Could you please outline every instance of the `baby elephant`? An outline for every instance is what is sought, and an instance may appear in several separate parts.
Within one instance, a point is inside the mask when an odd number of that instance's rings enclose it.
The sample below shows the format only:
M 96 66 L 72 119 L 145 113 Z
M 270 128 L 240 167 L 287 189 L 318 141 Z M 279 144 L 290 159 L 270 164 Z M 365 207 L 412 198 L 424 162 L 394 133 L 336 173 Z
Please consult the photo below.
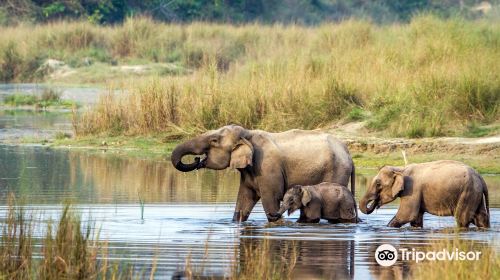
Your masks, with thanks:
M 298 209 L 300 209 L 300 217 L 296 222 L 307 223 L 317 223 L 322 218 L 327 220 L 331 223 L 347 222 L 354 223 L 358 222 L 355 201 L 350 191 L 344 186 L 333 183 L 325 182 L 317 185 L 307 186 L 293 186 L 285 193 L 281 207 L 276 215 L 281 216 L 284 212 L 288 210 L 288 216 Z
M 360 210 L 366 214 L 372 213 L 374 209 L 391 202 L 397 198 L 401 198 L 400 206 L 395 216 L 389 223 L 389 227 L 400 227 L 407 223 L 417 227 L 423 227 L 423 213 L 429 213 L 440 216 L 454 216 L 459 227 L 468 227 L 471 222 L 478 227 L 490 227 L 488 194 L 487 187 L 482 177 L 472 168 L 460 162 L 446 160 L 417 164 L 410 164 L 403 168 L 387 166 L 381 168 L 369 187 L 366 193 L 360 202 Z

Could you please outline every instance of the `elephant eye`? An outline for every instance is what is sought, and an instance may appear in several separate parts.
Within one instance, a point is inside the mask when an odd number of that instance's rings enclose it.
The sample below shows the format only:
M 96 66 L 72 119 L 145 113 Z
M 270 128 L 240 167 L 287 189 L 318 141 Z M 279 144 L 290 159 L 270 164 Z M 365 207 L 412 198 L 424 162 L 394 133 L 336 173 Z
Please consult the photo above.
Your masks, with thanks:
M 213 144 L 217 144 L 218 143 L 218 139 L 217 138 L 213 138 L 209 141 Z

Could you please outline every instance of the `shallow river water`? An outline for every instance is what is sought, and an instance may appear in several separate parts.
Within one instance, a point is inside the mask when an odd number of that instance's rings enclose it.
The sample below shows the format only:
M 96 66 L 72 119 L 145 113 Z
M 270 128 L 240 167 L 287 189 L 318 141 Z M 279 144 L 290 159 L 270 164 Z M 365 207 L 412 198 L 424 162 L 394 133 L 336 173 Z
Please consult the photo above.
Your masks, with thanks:
M 100 238 L 109 241 L 110 259 L 126 261 L 146 270 L 155 262 L 157 266 L 156 276 L 170 276 L 184 267 L 185 259 L 189 257 L 194 266 L 204 265 L 204 274 L 212 276 L 228 275 L 230 261 L 245 261 L 244 256 L 240 254 L 245 246 L 267 240 L 270 247 L 269 253 L 279 256 L 292 247 L 296 248 L 297 261 L 294 271 L 294 278 L 354 278 L 365 279 L 407 275 L 410 265 L 404 262 L 389 268 L 383 268 L 374 262 L 373 254 L 378 244 L 389 243 L 397 247 L 420 248 L 436 240 L 457 237 L 476 241 L 499 251 L 500 245 L 498 240 L 500 211 L 500 176 L 484 175 L 490 190 L 492 229 L 486 231 L 472 230 L 453 233 L 454 221 L 451 217 L 424 216 L 425 229 L 390 229 L 385 226 L 396 211 L 397 204 L 384 207 L 369 216 L 361 214 L 362 223 L 355 225 L 331 225 L 323 222 L 317 225 L 295 224 L 296 214 L 286 218 L 284 223 L 268 224 L 260 204 L 253 211 L 248 222 L 236 224 L 231 221 L 239 178 L 237 172 L 201 170 L 189 173 L 177 172 L 168 161 L 131 158 L 100 152 L 69 151 L 38 146 L 27 147 L 0 145 L 0 199 L 5 206 L 8 192 L 13 192 L 24 199 L 24 203 L 39 213 L 42 222 L 57 218 L 64 201 L 71 201 L 83 216 L 83 220 L 93 221 L 100 230 Z M 357 176 L 358 196 L 364 192 L 374 170 L 360 170 L 364 175 Z M 0 218 L 5 216 L 6 207 L 0 206 Z M 146 202 L 142 219 L 140 199 Z
M 454 218 L 448 217 L 424 216 L 424 229 L 392 229 L 385 226 L 395 213 L 399 202 L 384 206 L 370 215 L 360 214 L 361 223 L 332 225 L 324 222 L 312 225 L 294 223 L 297 213 L 279 223 L 268 224 L 260 204 L 253 211 L 248 222 L 237 224 L 231 221 L 240 175 L 233 171 L 218 171 L 203 170 L 187 173 L 177 172 L 168 160 L 158 160 L 131 158 L 103 151 L 95 152 L 47 148 L 43 146 L 17 146 L 0 144 L 0 224 L 5 220 L 7 196 L 12 192 L 22 199 L 24 205 L 38 214 L 40 228 L 34 234 L 41 238 L 46 221 L 57 219 L 65 202 L 71 202 L 81 215 L 84 222 L 91 222 L 99 231 L 101 240 L 109 240 L 109 258 L 113 261 L 127 262 L 147 272 L 152 266 L 156 266 L 156 277 L 161 278 L 170 277 L 182 270 L 187 258 L 194 267 L 203 267 L 203 275 L 214 277 L 227 276 L 230 272 L 229 266 L 231 262 L 247 263 L 243 248 L 267 241 L 269 258 L 282 259 L 293 248 L 297 258 L 292 277 L 298 279 L 400 279 L 408 275 L 413 263 L 400 261 L 392 267 L 384 268 L 375 263 L 374 253 L 378 245 L 386 243 L 405 248 L 422 248 L 436 241 L 457 238 L 476 241 L 481 246 L 488 246 L 500 252 L 500 175 L 483 174 L 489 188 L 492 228 L 488 230 L 476 230 L 454 231 Z M 12 110 L 0 110 L 0 141 L 11 138 L 49 136 L 58 131 L 71 130 L 71 116 L 66 112 L 40 112 Z M 358 169 L 356 181 L 358 202 L 376 170 Z M 30 91 L 34 85 L 15 88 L 0 84 L 0 96 L 17 91 Z M 69 94 L 94 96 L 87 100 L 94 100 L 96 92 L 65 90 Z M 141 208 L 141 199 L 146 204 Z

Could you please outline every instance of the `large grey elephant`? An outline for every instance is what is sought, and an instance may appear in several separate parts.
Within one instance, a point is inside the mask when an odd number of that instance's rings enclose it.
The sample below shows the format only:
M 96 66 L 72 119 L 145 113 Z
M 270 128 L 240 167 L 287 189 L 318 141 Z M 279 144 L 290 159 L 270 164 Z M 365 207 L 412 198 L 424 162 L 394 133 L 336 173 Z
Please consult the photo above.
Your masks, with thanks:
M 429 213 L 440 216 L 455 216 L 458 227 L 468 227 L 471 222 L 479 227 L 490 227 L 488 192 L 487 187 L 482 177 L 472 168 L 460 162 L 448 160 L 442 160 L 417 164 L 411 164 L 403 168 L 387 166 L 382 167 L 374 178 L 366 193 L 360 202 L 360 210 L 366 214 L 372 213 L 374 209 L 391 202 L 397 198 L 401 197 L 401 202 L 395 217 L 389 222 L 388 227 L 400 227 L 407 223 L 417 227 L 423 227 L 423 213 Z
M 294 130 L 278 133 L 272 133 L 259 130 L 248 130 L 238 125 L 229 125 L 213 131 L 209 131 L 197 137 L 178 145 L 174 150 L 171 157 L 172 164 L 179 170 L 185 172 L 203 168 L 218 170 L 230 167 L 238 170 L 241 176 L 239 189 L 233 221 L 246 221 L 255 204 L 261 199 L 268 221 L 275 221 L 280 218 L 276 214 L 284 194 L 288 188 L 294 185 L 312 185 L 324 182 L 331 182 L 347 186 L 351 178 L 351 193 L 355 194 L 355 171 L 352 159 L 345 144 L 328 134 L 314 131 Z M 181 158 L 186 155 L 205 155 L 204 160 L 197 156 L 192 163 L 184 164 Z

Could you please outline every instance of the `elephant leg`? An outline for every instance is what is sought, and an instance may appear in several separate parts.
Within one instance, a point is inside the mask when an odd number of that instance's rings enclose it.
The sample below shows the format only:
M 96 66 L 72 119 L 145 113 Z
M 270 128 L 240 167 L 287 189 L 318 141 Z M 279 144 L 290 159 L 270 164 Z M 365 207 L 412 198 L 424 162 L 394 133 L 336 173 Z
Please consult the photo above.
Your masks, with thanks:
M 388 224 L 387 226 L 390 227 L 399 228 L 405 224 L 409 222 L 407 221 L 401 221 L 397 218 L 397 214 L 396 216 L 394 216 Z
M 412 227 L 417 227 L 422 228 L 423 226 L 423 217 L 424 213 L 421 212 L 414 221 L 411 221 L 410 224 Z
M 469 190 L 466 190 L 460 197 L 457 203 L 457 206 L 455 212 L 455 216 L 456 222 L 458 227 L 462 227 L 467 228 L 472 223 L 479 205 L 481 202 L 482 194 L 476 194 Z
M 490 226 L 490 219 L 485 200 L 484 196 L 481 201 L 481 203 L 476 212 L 474 217 L 473 218 L 473 224 L 480 228 L 489 228 Z
M 296 222 L 299 223 L 307 223 L 309 219 L 307 217 L 304 211 L 301 208 L 300 213 L 300 215 Z
M 476 213 L 475 217 L 473 219 L 473 224 L 477 226 L 479 228 L 489 228 L 490 226 L 489 220 L 489 216 L 487 213 L 481 212 L 480 213 Z
M 244 185 L 240 185 L 235 210 L 233 217 L 233 222 L 243 222 L 247 220 L 253 208 L 259 199 L 259 198 L 256 192 L 250 188 Z
M 418 222 L 421 214 L 420 207 L 420 196 L 414 196 L 414 197 L 402 199 L 400 206 L 396 214 L 390 222 L 389 221 L 388 227 L 393 227 L 398 228 L 408 223 L 413 222 Z
M 301 210 L 299 220 L 298 218 L 297 223 L 318 223 L 320 220 L 320 218 L 312 218 L 307 216 L 305 212 L 306 211 Z
M 273 222 L 278 221 L 279 217 L 275 215 L 278 211 L 279 209 L 280 201 L 274 196 L 270 194 L 265 195 L 263 194 L 261 200 L 262 198 L 262 204 L 267 218 L 269 222 Z
M 313 219 L 306 218 L 302 219 L 299 218 L 297 221 L 299 223 L 319 223 L 320 219 L 319 218 Z

